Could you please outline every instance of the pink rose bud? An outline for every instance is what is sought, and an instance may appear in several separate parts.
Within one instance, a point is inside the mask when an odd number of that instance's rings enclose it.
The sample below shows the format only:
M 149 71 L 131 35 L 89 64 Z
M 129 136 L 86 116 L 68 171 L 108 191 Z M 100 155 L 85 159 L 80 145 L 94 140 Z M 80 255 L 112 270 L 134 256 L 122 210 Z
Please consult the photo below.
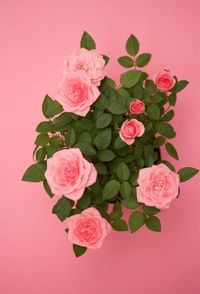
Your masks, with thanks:
M 90 78 L 86 72 L 79 70 L 81 71 L 70 72 L 66 73 L 60 83 L 58 88 L 57 95 L 57 99 L 61 104 L 66 112 L 71 112 L 78 115 L 82 116 L 86 116 L 90 109 L 90 106 L 96 101 L 100 94 L 100 93 L 96 85 L 92 83 Z
M 102 79 L 104 79 L 104 78 L 106 74 L 104 69 L 105 63 L 105 61 L 102 56 L 96 49 L 90 50 L 83 48 L 76 50 L 72 55 L 66 57 L 64 65 L 64 73 L 71 72 L 79 70 L 84 70 L 88 75 L 92 81 L 92 83 L 97 84 L 95 85 L 99 86 Z
M 122 140 L 123 141 L 127 144 L 130 145 L 134 143 L 136 137 L 141 137 L 144 133 L 145 129 L 143 123 L 142 123 L 136 119 L 130 119 L 132 120 L 127 120 L 123 123 L 119 132 L 119 135 Z
M 93 164 L 87 161 L 82 155 L 81 151 L 77 148 L 72 148 L 70 149 L 64 149 L 55 153 L 52 157 L 47 160 L 47 169 L 45 173 L 45 176 L 47 180 L 52 192 L 57 196 L 65 195 L 66 197 L 75 201 L 81 198 L 84 192 L 85 188 L 95 183 L 97 176 L 97 172 Z
M 130 103 L 130 112 L 133 114 L 140 114 L 144 111 L 145 107 L 144 103 L 140 100 L 136 99 L 134 101 Z
M 68 237 L 70 241 L 74 244 L 85 247 L 89 248 L 96 249 L 100 248 L 104 240 L 110 232 L 111 230 L 111 226 L 107 221 L 106 219 L 102 218 L 100 214 L 97 209 L 96 209 L 92 207 L 91 208 L 85 209 L 81 214 L 77 214 L 72 216 L 67 219 Z
M 179 190 L 180 179 L 178 174 L 172 171 L 164 164 L 160 164 L 158 165 L 154 165 L 151 167 L 140 169 L 139 174 L 138 180 L 137 195 L 137 200 L 142 203 L 149 206 L 153 206 L 159 209 L 168 208 L 170 203 L 178 196 Z
M 167 92 L 175 85 L 175 80 L 172 75 L 171 75 L 169 71 L 163 70 L 165 71 L 160 72 L 155 76 L 154 80 L 156 85 L 158 89 L 162 91 Z

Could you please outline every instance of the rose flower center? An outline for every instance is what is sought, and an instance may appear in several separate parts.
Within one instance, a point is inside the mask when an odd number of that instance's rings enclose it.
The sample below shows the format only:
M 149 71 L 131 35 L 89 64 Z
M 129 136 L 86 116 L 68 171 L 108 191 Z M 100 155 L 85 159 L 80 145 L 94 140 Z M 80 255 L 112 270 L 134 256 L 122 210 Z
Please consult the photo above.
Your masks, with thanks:
M 136 129 L 134 125 L 130 123 L 131 124 L 128 124 L 127 128 L 127 132 L 128 136 L 132 136 L 131 137 L 135 135 L 136 131 Z
M 91 244 L 95 243 L 97 241 L 99 234 L 98 235 L 98 230 L 99 230 L 97 221 L 94 220 L 96 219 L 85 219 L 84 221 L 82 220 L 79 222 L 76 228 L 75 233 L 78 238 L 82 241 L 85 241 Z
M 169 79 L 167 78 L 162 78 L 161 81 L 162 85 L 167 85 L 168 87 L 171 83 Z
M 73 83 L 75 84 L 71 85 L 70 90 L 68 96 L 68 98 L 72 104 L 75 104 L 83 102 L 87 97 L 87 88 L 85 84 L 79 82 L 77 83 Z
M 79 169 L 76 163 L 72 162 L 68 162 L 64 169 L 64 173 L 63 176 L 66 182 L 72 183 L 73 182 L 76 180 L 79 174 Z
M 168 182 L 166 177 L 165 176 L 161 174 L 156 174 L 158 175 L 153 175 L 152 180 L 152 187 L 155 194 L 157 195 L 163 192 L 167 186 Z

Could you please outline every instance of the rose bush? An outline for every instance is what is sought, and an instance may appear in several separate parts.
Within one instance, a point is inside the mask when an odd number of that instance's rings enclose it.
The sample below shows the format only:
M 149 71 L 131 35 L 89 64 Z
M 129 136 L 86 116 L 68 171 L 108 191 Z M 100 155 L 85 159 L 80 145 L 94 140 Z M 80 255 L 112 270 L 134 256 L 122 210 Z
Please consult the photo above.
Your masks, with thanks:
M 150 230 L 159 232 L 161 228 L 160 220 L 157 216 L 160 210 L 169 207 L 172 201 L 179 196 L 180 188 L 180 183 L 189 180 L 199 171 L 191 167 L 184 167 L 177 171 L 170 161 L 161 159 L 159 149 L 164 148 L 173 159 L 179 160 L 178 152 L 170 140 L 175 137 L 176 133 L 170 121 L 174 116 L 174 109 L 177 99 L 177 94 L 187 86 L 188 82 L 184 80 L 179 80 L 168 71 L 160 71 L 153 80 L 142 68 L 148 64 L 152 55 L 148 53 L 139 53 L 140 46 L 136 37 L 131 34 L 126 43 L 126 54 L 118 58 L 119 64 L 128 69 L 121 74 L 119 88 L 114 81 L 105 75 L 105 67 L 110 59 L 96 50 L 96 45 L 93 39 L 88 33 L 84 32 L 79 49 L 65 59 L 63 76 L 58 86 L 56 100 L 46 95 L 42 104 L 42 110 L 46 119 L 38 124 L 33 156 L 36 162 L 29 167 L 24 174 L 22 180 L 32 182 L 42 182 L 45 190 L 51 198 L 55 195 L 59 198 L 54 206 L 52 211 L 61 221 L 65 222 L 68 238 L 73 244 L 73 249 L 76 256 L 82 255 L 88 248 L 95 249 L 100 247 L 111 229 L 119 231 L 130 231 L 134 233 L 144 225 Z M 131 212 L 127 221 L 123 218 L 124 208 Z

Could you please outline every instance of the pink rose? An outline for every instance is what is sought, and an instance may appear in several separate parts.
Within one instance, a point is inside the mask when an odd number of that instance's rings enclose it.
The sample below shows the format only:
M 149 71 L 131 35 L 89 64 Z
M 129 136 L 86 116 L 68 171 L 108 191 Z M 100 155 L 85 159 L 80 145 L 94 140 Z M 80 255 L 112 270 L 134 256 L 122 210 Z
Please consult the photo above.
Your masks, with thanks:
M 64 73 L 70 72 L 72 71 L 83 70 L 88 74 L 91 79 L 93 83 L 99 86 L 101 81 L 105 76 L 105 69 L 104 71 L 105 62 L 102 55 L 95 49 L 91 50 L 88 50 L 84 48 L 80 48 L 82 49 L 79 49 L 71 55 L 67 57 L 66 57 L 64 65 Z
M 68 237 L 71 242 L 78 245 L 89 248 L 96 249 L 100 248 L 105 238 L 111 230 L 111 226 L 107 221 L 106 219 L 102 218 L 100 214 L 97 209 L 96 209 L 92 207 L 85 210 L 80 214 L 77 214 L 72 216 L 67 219 Z
M 145 107 L 144 103 L 140 100 L 136 99 L 134 101 L 130 103 L 130 112 L 133 114 L 140 114 L 144 111 Z
M 180 179 L 178 174 L 172 171 L 164 164 L 160 164 L 158 165 L 154 165 L 151 167 L 140 169 L 139 173 L 138 182 L 137 193 L 137 197 L 138 201 L 145 204 L 149 206 L 154 206 L 160 209 L 164 208 L 168 208 L 170 203 L 178 196 L 179 190 Z
M 155 76 L 154 80 L 156 85 L 158 89 L 162 91 L 167 92 L 175 85 L 175 80 L 172 75 L 171 75 L 169 71 L 163 70 L 165 71 L 160 72 Z
M 130 119 L 132 120 L 127 120 L 123 123 L 119 132 L 119 135 L 122 140 L 123 141 L 127 144 L 130 145 L 134 143 L 135 139 L 135 137 L 141 137 L 144 133 L 145 129 L 143 123 L 142 123 L 136 119 Z
M 95 168 L 93 164 L 84 159 L 81 152 L 78 148 L 73 148 L 69 149 L 64 149 L 55 153 L 52 157 L 47 160 L 47 168 L 45 176 L 51 189 L 54 194 L 58 196 L 65 195 L 66 197 L 75 201 L 81 198 L 84 192 L 85 188 L 95 183 L 97 177 L 97 173 Z
M 83 71 L 77 71 L 75 72 L 67 73 L 60 82 L 57 93 L 57 100 L 61 103 L 63 107 L 66 112 L 71 112 L 81 116 L 86 116 L 90 109 L 90 106 L 96 101 L 100 94 L 100 93 L 96 85 L 92 84 L 91 80 L 87 74 Z

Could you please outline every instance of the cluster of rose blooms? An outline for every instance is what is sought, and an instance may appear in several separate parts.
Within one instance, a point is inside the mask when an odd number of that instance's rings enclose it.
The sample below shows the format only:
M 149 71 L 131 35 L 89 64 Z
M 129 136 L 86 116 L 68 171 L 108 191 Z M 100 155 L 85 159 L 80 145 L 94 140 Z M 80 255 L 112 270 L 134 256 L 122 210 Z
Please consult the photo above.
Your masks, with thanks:
M 100 94 L 98 87 L 105 76 L 105 62 L 102 56 L 96 49 L 90 50 L 82 48 L 70 56 L 66 58 L 65 63 L 63 76 L 58 88 L 57 99 L 63 107 L 65 112 L 70 112 L 83 117 L 87 115 L 90 110 L 90 106 L 97 100 Z M 75 202 L 82 197 L 86 188 L 94 184 L 97 178 L 97 172 L 94 165 L 85 159 L 79 148 L 69 148 L 56 152 L 52 157 L 47 160 L 47 169 L 45 175 L 52 192 L 59 197 L 63 195 Z M 139 172 L 137 191 L 137 198 L 138 202 L 161 209 L 168 207 L 170 202 L 177 197 L 179 188 L 179 175 L 171 170 L 164 164 L 161 164 L 150 167 L 142 168 Z M 67 218 L 68 238 L 72 243 L 89 248 L 99 248 L 111 229 L 110 223 L 102 217 L 96 208 L 91 207 L 86 209 L 81 213 Z M 119 132 L 120 138 L 128 145 L 134 144 L 135 138 L 143 135 L 145 130 L 143 123 L 136 119 L 128 119 L 123 123 Z M 167 92 L 174 86 L 175 80 L 168 71 L 163 71 L 156 75 L 155 80 L 155 84 L 159 90 Z M 134 99 L 130 104 L 130 112 L 137 115 L 141 115 L 145 110 L 145 105 L 140 99 Z

